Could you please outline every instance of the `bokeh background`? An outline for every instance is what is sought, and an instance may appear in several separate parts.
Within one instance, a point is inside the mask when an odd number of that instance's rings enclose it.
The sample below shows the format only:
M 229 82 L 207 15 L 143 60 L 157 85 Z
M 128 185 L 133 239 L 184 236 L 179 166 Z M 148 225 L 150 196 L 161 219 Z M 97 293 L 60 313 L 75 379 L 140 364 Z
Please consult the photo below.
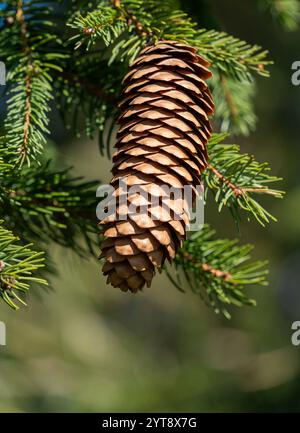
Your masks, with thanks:
M 237 139 L 243 149 L 254 153 L 259 160 L 268 160 L 275 175 L 285 177 L 281 187 L 288 192 L 283 201 L 272 200 L 267 204 L 279 221 L 264 229 L 254 223 L 243 223 L 239 235 L 228 213 L 218 214 L 212 206 L 206 209 L 206 220 L 212 222 L 222 236 L 241 237 L 242 242 L 256 243 L 255 258 L 270 260 L 270 283 L 268 288 L 251 289 L 250 295 L 258 300 L 258 306 L 234 310 L 230 321 L 216 315 L 191 293 L 180 294 L 163 275 L 156 278 L 151 288 L 136 297 L 122 293 L 106 285 L 96 260 L 81 258 L 52 244 L 50 250 L 53 262 L 58 265 L 57 274 L 50 277 L 53 291 L 46 293 L 31 293 L 28 307 L 15 313 L 2 303 L 0 307 L 0 319 L 7 325 L 7 347 L 0 346 L 0 411 L 260 411 L 300 411 L 300 348 L 291 344 L 291 323 L 300 319 L 300 174 L 299 168 L 300 88 L 291 85 L 291 63 L 300 59 L 299 46 L 300 32 L 284 32 L 269 15 L 260 12 L 251 0 L 210 0 L 189 2 L 190 11 L 201 24 L 206 18 L 208 8 L 212 9 L 216 19 L 210 27 L 219 26 L 228 32 L 252 43 L 257 43 L 270 50 L 270 56 L 274 61 L 269 79 L 258 79 L 256 109 L 259 121 L 257 131 L 249 137 Z M 53 138 L 59 145 L 59 158 L 67 165 L 73 165 L 78 174 L 107 182 L 110 177 L 110 161 L 100 157 L 96 142 L 75 138 L 61 129 L 58 117 L 54 116 L 52 123 Z

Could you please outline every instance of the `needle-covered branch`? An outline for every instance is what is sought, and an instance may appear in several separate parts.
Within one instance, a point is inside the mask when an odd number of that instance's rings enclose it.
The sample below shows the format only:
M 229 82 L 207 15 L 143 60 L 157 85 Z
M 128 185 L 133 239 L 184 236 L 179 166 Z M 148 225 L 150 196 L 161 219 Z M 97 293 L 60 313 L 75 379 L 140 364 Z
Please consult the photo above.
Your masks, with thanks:
M 64 246 L 73 248 L 79 254 L 87 253 L 79 241 L 79 235 L 83 236 L 89 251 L 93 251 L 93 245 L 95 241 L 95 235 L 97 228 L 97 223 L 95 211 L 97 203 L 96 198 L 96 192 L 97 182 L 82 182 L 81 178 L 75 178 L 70 175 L 70 170 L 58 171 L 52 171 L 48 164 L 24 170 L 19 177 L 12 173 L 1 182 L 0 191 L 0 201 L 1 205 L 0 216 L 2 218 L 9 216 L 9 222 L 15 227 L 22 238 L 30 239 L 35 238 L 45 246 L 49 239 Z
M 4 22 L 0 35 L 0 45 L 1 55 L 5 58 L 6 66 L 8 70 L 7 83 L 5 90 L 8 99 L 7 108 L 7 114 L 4 125 L 5 146 L 12 162 L 19 165 L 28 164 L 41 153 L 46 142 L 46 137 L 48 133 L 49 113 L 50 109 L 49 105 L 53 95 L 51 70 L 61 70 L 60 63 L 65 57 L 60 48 L 61 43 L 55 31 L 55 23 L 49 19 L 52 13 L 51 4 L 47 3 L 43 4 L 39 2 L 28 2 L 20 0 L 11 1 L 7 2 L 5 9 L 0 11 L 0 17 Z
M 200 295 L 207 303 L 212 306 L 217 313 L 222 312 L 228 319 L 230 315 L 227 309 L 230 305 L 240 307 L 244 305 L 256 305 L 256 302 L 248 297 L 245 293 L 245 287 L 255 285 L 267 285 L 266 276 L 268 272 L 266 269 L 266 262 L 249 262 L 250 258 L 250 251 L 254 248 L 250 245 L 240 246 L 237 240 L 217 239 L 214 231 L 206 225 L 200 231 L 191 235 L 179 252 L 175 260 L 175 276 L 172 268 L 167 271 L 169 277 L 178 288 L 180 290 L 184 290 L 187 284 L 195 294 Z
M 69 25 L 78 32 L 74 36 L 78 47 L 84 43 L 89 48 L 99 40 L 107 46 L 112 45 L 112 56 L 110 60 L 126 58 L 130 62 L 135 58 L 147 40 L 155 41 L 161 38 L 182 41 L 192 45 L 199 49 L 199 52 L 212 62 L 213 67 L 234 78 L 251 80 L 251 73 L 255 72 L 264 76 L 269 75 L 265 67 L 270 63 L 266 58 L 268 53 L 257 45 L 253 46 L 223 32 L 211 30 L 198 29 L 195 23 L 189 18 L 187 14 L 175 8 L 175 2 L 171 0 L 166 0 L 157 7 L 157 0 L 121 0 L 117 2 L 105 1 L 101 2 L 99 7 L 85 15 L 78 14 L 70 20 Z
M 254 85 L 253 80 L 253 73 L 265 76 L 269 75 L 265 67 L 271 62 L 266 60 L 267 52 L 222 32 L 210 30 L 198 29 L 196 24 L 183 12 L 177 9 L 178 4 L 172 0 L 166 0 L 158 9 L 156 0 L 145 2 L 141 0 L 128 0 L 112 1 L 108 0 L 101 2 L 96 6 L 88 11 L 83 8 L 83 12 L 71 13 L 68 24 L 75 33 L 71 40 L 72 45 L 75 45 L 77 56 L 76 68 L 83 66 L 84 73 L 90 79 L 82 81 L 81 90 L 77 87 L 76 96 L 80 96 L 80 104 L 77 103 L 78 98 L 67 98 L 70 102 L 75 100 L 71 112 L 77 112 L 78 107 L 90 105 L 89 89 L 95 86 L 91 71 L 95 71 L 94 65 L 102 61 L 102 67 L 108 72 L 104 75 L 108 78 L 105 83 L 98 82 L 98 87 L 94 93 L 102 93 L 98 101 L 102 101 L 98 123 L 95 128 L 95 121 L 91 118 L 98 110 L 86 110 L 85 118 L 89 119 L 88 125 L 94 125 L 93 130 L 99 129 L 101 141 L 101 152 L 105 147 L 109 155 L 110 140 L 102 140 L 107 135 L 103 133 L 106 120 L 111 125 L 111 106 L 107 105 L 110 99 L 111 93 L 106 91 L 112 81 L 110 73 L 116 64 L 125 76 L 129 64 L 136 58 L 140 51 L 147 43 L 155 41 L 161 38 L 183 41 L 199 49 L 199 54 L 206 57 L 212 64 L 214 77 L 211 83 L 217 103 L 216 118 L 220 120 L 222 132 L 230 130 L 234 133 L 241 133 L 246 135 L 255 128 L 256 117 L 253 108 Z M 113 88 L 117 89 L 116 94 L 119 94 L 121 78 L 118 86 L 115 79 Z M 70 94 L 74 93 L 75 85 L 70 88 Z M 86 50 L 91 55 L 86 57 Z M 70 75 L 68 70 L 65 75 Z M 113 128 L 108 127 L 109 132 Z
M 87 137 L 92 138 L 98 135 L 99 139 L 99 146 L 102 154 L 106 153 L 109 154 L 110 146 L 110 135 L 113 131 L 108 127 L 110 123 L 110 119 L 114 120 L 118 112 L 117 106 L 121 89 L 122 78 L 126 73 L 127 69 L 125 65 L 121 63 L 115 63 L 109 67 L 106 60 L 98 52 L 96 56 L 85 56 L 77 58 L 69 59 L 63 71 L 57 74 L 55 85 L 55 92 L 57 104 L 66 127 L 71 130 L 78 136 L 84 131 Z M 100 69 L 103 73 L 98 75 Z M 82 123 L 79 119 L 83 119 Z
M 221 132 L 229 132 L 234 135 L 241 134 L 247 136 L 251 132 L 255 130 L 256 124 L 256 117 L 254 104 L 255 88 L 255 81 L 250 82 L 246 80 L 240 81 L 227 76 L 219 71 L 215 71 L 210 83 L 212 87 L 215 104 L 215 121 Z
M 4 228 L 2 219 L 0 222 L 0 296 L 8 305 L 14 309 L 18 309 L 19 308 L 18 304 L 26 305 L 23 296 L 29 289 L 31 284 L 34 283 L 41 285 L 47 284 L 43 278 L 39 277 L 37 271 L 44 266 L 44 258 L 42 252 L 36 252 L 31 249 L 31 244 L 27 245 L 23 245 L 19 242 L 19 238 L 14 236 L 12 232 Z
M 227 134 L 215 134 L 210 141 L 208 145 L 208 149 L 210 160 L 208 167 L 203 175 L 206 188 L 206 194 L 212 192 L 220 212 L 224 206 L 229 208 L 236 221 L 240 221 L 240 210 L 244 210 L 248 213 L 248 217 L 253 216 L 260 224 L 264 225 L 271 220 L 276 221 L 275 217 L 269 213 L 257 199 L 260 195 L 282 198 L 283 191 L 271 188 L 269 185 L 280 180 L 277 176 L 272 176 L 268 173 L 270 169 L 268 163 L 260 163 L 256 161 L 252 155 L 240 153 L 239 145 L 225 144 L 223 142 Z

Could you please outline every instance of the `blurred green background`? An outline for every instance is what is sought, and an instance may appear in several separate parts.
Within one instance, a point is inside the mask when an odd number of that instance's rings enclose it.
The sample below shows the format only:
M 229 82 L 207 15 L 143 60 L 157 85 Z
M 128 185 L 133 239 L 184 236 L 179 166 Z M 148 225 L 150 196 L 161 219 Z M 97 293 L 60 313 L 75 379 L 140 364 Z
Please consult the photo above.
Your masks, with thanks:
M 0 319 L 7 325 L 7 347 L 0 346 L 0 411 L 272 411 L 300 411 L 300 348 L 291 345 L 291 323 L 300 319 L 300 174 L 299 168 L 300 88 L 291 85 L 291 63 L 300 59 L 299 46 L 300 32 L 283 32 L 269 15 L 259 12 L 253 1 L 223 0 L 207 1 L 190 3 L 189 12 L 195 15 L 200 24 L 205 21 L 209 7 L 212 11 L 219 26 L 234 35 L 270 49 L 270 56 L 275 62 L 269 79 L 258 79 L 256 109 L 259 121 L 257 131 L 248 138 L 236 138 L 244 150 L 253 152 L 259 160 L 269 160 L 274 174 L 284 177 L 282 188 L 288 191 L 284 201 L 270 200 L 269 208 L 280 220 L 265 229 L 252 222 L 242 224 L 241 241 L 256 243 L 255 258 L 270 260 L 270 287 L 253 289 L 249 294 L 258 300 L 258 307 L 234 310 L 230 321 L 216 315 L 191 293 L 180 294 L 163 275 L 156 278 L 151 288 L 135 297 L 107 286 L 95 259 L 85 260 L 54 245 L 50 246 L 52 259 L 58 266 L 57 274 L 51 277 L 53 292 L 30 295 L 29 307 L 15 313 L 1 302 Z M 52 119 L 61 158 L 67 165 L 74 165 L 76 172 L 90 178 L 109 182 L 111 162 L 99 155 L 96 142 L 71 138 L 57 126 L 57 119 Z M 206 217 L 222 236 L 239 236 L 228 213 L 217 214 L 213 206 L 206 209 Z

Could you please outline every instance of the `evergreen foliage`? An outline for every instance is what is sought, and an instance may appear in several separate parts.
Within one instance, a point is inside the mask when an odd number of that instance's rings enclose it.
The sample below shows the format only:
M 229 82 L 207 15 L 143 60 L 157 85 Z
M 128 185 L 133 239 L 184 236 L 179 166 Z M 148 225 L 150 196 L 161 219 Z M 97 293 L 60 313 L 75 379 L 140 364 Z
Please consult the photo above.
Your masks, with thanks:
M 43 265 L 43 253 L 35 253 L 27 243 L 33 240 L 37 250 L 43 250 L 49 238 L 84 255 L 94 252 L 97 228 L 95 215 L 96 201 L 96 184 L 73 178 L 68 170 L 58 171 L 45 161 L 44 155 L 49 135 L 49 118 L 54 104 L 60 110 L 65 127 L 70 128 L 78 135 L 84 132 L 90 138 L 99 135 L 100 153 L 110 155 L 123 79 L 131 63 L 146 44 L 163 38 L 185 42 L 197 48 L 202 57 L 209 59 L 214 76 L 210 83 L 216 104 L 215 133 L 209 144 L 210 163 L 203 177 L 207 201 L 212 196 L 220 211 L 227 206 L 236 222 L 244 213 L 264 225 L 275 218 L 263 207 L 259 199 L 263 194 L 281 198 L 282 192 L 271 188 L 269 184 L 280 179 L 268 174 L 268 164 L 256 162 L 253 156 L 241 153 L 238 145 L 223 144 L 226 137 L 223 132 L 246 135 L 255 129 L 256 116 L 254 111 L 255 79 L 269 76 L 268 67 L 271 63 L 265 50 L 221 31 L 201 28 L 181 9 L 183 3 L 178 0 L 74 0 L 41 2 L 37 0 L 6 0 L 0 12 L 0 52 L 7 69 L 7 85 L 1 87 L 1 101 L 6 103 L 5 117 L 0 127 L 0 296 L 11 306 L 16 308 L 16 301 L 22 301 L 18 293 L 27 291 L 32 282 L 46 284 L 42 278 L 33 276 Z M 216 311 L 227 312 L 223 305 L 253 305 L 244 292 L 244 287 L 253 284 L 265 284 L 265 263 L 248 263 L 251 246 L 238 246 L 236 241 L 217 239 L 213 230 L 206 226 L 203 230 L 193 234 L 186 242 L 176 259 L 175 266 L 167 271 L 174 284 L 182 290 L 182 274 L 186 277 L 193 291 L 208 299 Z M 263 10 L 267 10 L 286 28 L 291 30 L 297 26 L 299 15 L 299 2 L 295 0 L 262 0 L 257 2 Z M 83 234 L 86 242 L 82 244 L 78 234 Z M 18 233 L 19 241 L 11 232 Z M 79 120 L 84 118 L 84 128 Z
M 32 283 L 47 284 L 43 278 L 37 276 L 33 276 L 33 272 L 35 272 L 44 265 L 43 252 L 36 252 L 31 249 L 31 244 L 22 246 L 19 242 L 19 238 L 13 235 L 11 231 L 7 230 L 2 226 L 3 222 L 1 219 L 0 224 L 0 296 L 8 305 L 14 309 L 18 309 L 18 303 L 25 304 L 25 303 L 20 294 L 26 293 Z
M 297 30 L 300 20 L 300 4 L 298 0 L 259 0 L 261 4 L 261 7 L 270 12 L 275 19 L 280 25 L 288 30 Z
M 221 239 L 215 239 L 215 231 L 211 229 L 207 224 L 200 231 L 193 234 L 190 237 L 185 243 L 175 260 L 175 276 L 173 270 L 168 270 L 168 274 L 170 278 L 179 289 L 185 286 L 184 281 L 185 279 L 193 292 L 200 295 L 206 303 L 212 306 L 216 313 L 222 312 L 227 318 L 231 318 L 228 309 L 229 304 L 239 307 L 246 305 L 256 305 L 256 302 L 248 297 L 244 292 L 245 286 L 255 284 L 266 285 L 266 276 L 268 272 L 265 266 L 268 262 L 247 262 L 250 258 L 250 252 L 254 248 L 250 245 L 239 246 L 237 240 Z
M 240 153 L 240 149 L 238 145 L 223 144 L 222 142 L 226 135 L 219 134 L 215 134 L 210 141 L 208 146 L 210 161 L 207 169 L 204 173 L 204 178 L 206 187 L 206 193 L 211 192 L 214 196 L 220 212 L 225 205 L 229 208 L 237 223 L 240 219 L 239 211 L 243 210 L 249 213 L 263 226 L 271 220 L 276 221 L 275 217 L 268 212 L 255 198 L 261 194 L 270 195 L 277 198 L 282 198 L 283 191 L 269 188 L 269 184 L 280 180 L 279 178 L 268 174 L 269 168 L 268 163 L 260 163 L 256 161 L 252 155 Z

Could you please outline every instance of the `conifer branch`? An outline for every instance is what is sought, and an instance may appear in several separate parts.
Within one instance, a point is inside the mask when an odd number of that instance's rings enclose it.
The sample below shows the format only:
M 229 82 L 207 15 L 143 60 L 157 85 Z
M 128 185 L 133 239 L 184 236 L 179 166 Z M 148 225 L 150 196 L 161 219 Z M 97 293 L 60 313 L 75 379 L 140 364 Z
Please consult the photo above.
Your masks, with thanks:
M 19 239 L 8 230 L 3 227 L 3 221 L 0 221 L 0 296 L 8 305 L 14 309 L 18 309 L 19 308 L 18 304 L 26 305 L 22 295 L 28 291 L 32 283 L 43 285 L 48 284 L 44 279 L 37 276 L 33 276 L 34 273 L 44 266 L 43 262 L 44 260 L 43 253 L 37 253 L 31 249 L 31 244 L 25 245 L 20 244 Z
M 228 81 L 226 77 L 222 74 L 220 74 L 220 83 L 223 90 L 225 99 L 229 108 L 230 114 L 235 121 L 238 115 L 238 109 L 228 86 Z
M 8 96 L 7 114 L 4 126 L 5 146 L 12 162 L 18 165 L 29 164 L 31 160 L 36 158 L 43 148 L 48 132 L 48 123 L 49 103 L 53 97 L 52 78 L 49 73 L 51 69 L 60 70 L 59 61 L 66 57 L 56 50 L 60 43 L 59 39 L 52 29 L 54 23 L 44 20 L 51 10 L 48 5 L 26 3 L 22 0 L 8 2 L 4 10 L 0 14 L 4 19 L 14 17 L 11 27 L 5 28 L 0 33 L 0 48 L 6 58 L 8 70 L 6 92 Z
M 112 5 L 113 3 L 114 8 L 120 11 L 121 15 L 125 20 L 130 30 L 131 26 L 133 26 L 137 35 L 141 36 L 142 37 L 147 37 L 152 38 L 153 35 L 150 29 L 145 27 L 133 13 L 127 8 L 123 5 L 123 1 L 119 0 L 112 0 Z
M 82 235 L 90 252 L 94 253 L 95 237 L 97 230 L 95 210 L 97 205 L 96 194 L 97 182 L 82 182 L 80 178 L 71 177 L 70 170 L 56 171 L 51 171 L 48 163 L 40 167 L 23 170 L 22 177 L 8 176 L 1 182 L 0 191 L 0 201 L 1 205 L 0 218 L 9 217 L 8 222 L 17 227 L 18 233 L 24 238 L 36 238 L 38 242 L 47 243 L 49 239 L 64 246 L 73 248 L 79 254 L 84 254 L 85 250 L 78 240 L 78 234 Z
M 20 27 L 20 33 L 23 47 L 23 51 L 27 59 L 27 72 L 25 78 L 25 98 L 24 127 L 22 144 L 18 150 L 20 155 L 20 162 L 22 166 L 24 160 L 28 158 L 28 151 L 29 133 L 31 121 L 31 103 L 32 81 L 32 75 L 29 70 L 33 71 L 35 67 L 32 58 L 32 54 L 30 46 L 28 42 L 28 33 L 27 24 L 25 20 L 23 8 L 23 0 L 18 0 L 17 3 L 16 20 Z
M 213 173 L 219 180 L 222 185 L 227 185 L 233 192 L 233 194 L 237 197 L 238 197 L 244 194 L 244 190 L 242 189 L 238 186 L 234 184 L 227 178 L 221 173 L 219 172 L 217 168 L 215 168 L 212 164 L 208 164 L 207 169 L 213 172 Z
M 172 0 L 168 0 L 158 8 L 155 0 L 151 0 L 146 4 L 141 0 L 123 0 L 115 3 L 110 0 L 100 4 L 96 9 L 84 14 L 76 14 L 70 18 L 69 25 L 77 32 L 71 40 L 76 42 L 75 48 L 85 46 L 93 54 L 92 46 L 104 53 L 107 46 L 110 50 L 110 57 L 107 66 L 112 66 L 116 61 L 120 68 L 120 61 L 125 65 L 132 62 L 148 41 L 156 41 L 160 38 L 173 39 L 189 43 L 199 49 L 199 53 L 206 56 L 212 63 L 214 74 L 211 82 L 216 102 L 216 117 L 220 122 L 221 132 L 241 133 L 246 135 L 255 128 L 256 118 L 253 107 L 254 86 L 252 76 L 254 71 L 263 76 L 269 75 L 266 68 L 271 62 L 266 60 L 267 52 L 222 32 L 199 30 L 183 11 L 174 10 L 174 4 Z M 142 35 L 137 32 L 133 23 L 137 23 Z M 102 122 L 99 129 L 103 131 L 105 122 Z M 135 19 L 128 20 L 129 15 Z
M 216 108 L 215 117 L 216 122 L 222 132 L 226 132 L 230 131 L 231 134 L 240 134 L 247 135 L 255 129 L 256 123 L 256 118 L 253 101 L 255 94 L 255 81 L 250 82 L 243 80 L 242 81 L 233 79 L 229 76 L 226 76 L 222 71 L 218 70 L 214 72 L 214 74 L 210 83 L 211 83 Z
M 166 270 L 169 277 L 179 290 L 184 291 L 187 284 L 194 293 L 199 295 L 209 305 L 213 307 L 216 313 L 223 313 L 225 317 L 230 318 L 230 314 L 227 307 L 231 305 L 239 307 L 246 305 L 253 306 L 257 303 L 246 295 L 244 290 L 246 286 L 259 285 L 267 285 L 266 276 L 268 272 L 266 269 L 266 262 L 249 262 L 250 254 L 249 254 L 253 247 L 249 245 L 239 246 L 236 240 L 220 239 L 216 239 L 215 232 L 207 224 L 200 231 L 191 235 L 179 252 L 175 260 L 175 276 L 173 270 Z
M 99 141 L 99 146 L 101 153 L 109 155 L 110 147 L 110 137 L 105 128 L 110 124 L 111 119 L 115 119 L 118 111 L 117 105 L 121 92 L 122 84 L 122 78 L 127 70 L 126 65 L 116 62 L 112 65 L 108 66 L 106 60 L 102 58 L 101 54 L 97 54 L 96 58 L 82 55 L 67 62 L 63 71 L 56 74 L 57 77 L 55 85 L 56 100 L 65 124 L 69 130 L 70 129 L 78 136 L 84 131 L 89 138 L 94 138 L 98 133 Z M 81 116 L 84 120 L 83 128 L 78 119 Z M 104 72 L 99 76 L 99 70 Z
M 183 12 L 179 10 L 174 10 L 174 4 L 172 0 L 165 0 L 158 9 L 156 0 L 150 0 L 146 3 L 141 0 L 122 0 L 117 8 L 113 5 L 102 5 L 85 15 L 77 14 L 68 24 L 78 32 L 73 38 L 77 40 L 76 47 L 80 47 L 83 43 L 87 43 L 87 50 L 95 44 L 97 39 L 103 41 L 106 46 L 113 45 L 113 54 L 110 62 L 118 58 L 126 59 L 131 63 L 145 44 L 148 36 L 153 43 L 160 38 L 171 39 L 185 42 L 198 48 L 200 54 L 205 56 L 211 61 L 214 68 L 236 79 L 251 81 L 251 73 L 255 72 L 263 76 L 269 76 L 266 68 L 271 62 L 266 59 L 268 53 L 257 46 L 252 46 L 223 32 L 219 32 L 212 30 L 198 29 L 195 23 Z M 141 31 L 134 37 L 136 22 Z M 130 15 L 134 16 L 134 20 L 129 21 L 130 25 L 128 26 L 128 14 L 130 10 Z
M 199 263 L 197 259 L 191 254 L 185 251 L 179 254 L 182 254 L 184 259 L 191 263 L 197 268 L 201 268 L 204 272 L 208 272 L 212 274 L 212 276 L 226 280 L 230 280 L 232 279 L 232 275 L 230 272 L 221 270 L 213 267 L 210 264 L 206 263 Z
M 208 149 L 210 157 L 210 162 L 207 169 L 203 175 L 206 186 L 206 197 L 209 191 L 212 192 L 218 205 L 219 211 L 225 206 L 229 208 L 236 221 L 240 220 L 240 210 L 244 210 L 253 216 L 263 226 L 271 220 L 276 221 L 275 217 L 268 212 L 254 197 L 255 194 L 260 194 L 269 195 L 278 198 L 282 198 L 284 191 L 269 188 L 269 184 L 280 180 L 280 178 L 268 174 L 269 168 L 267 163 L 258 163 L 252 155 L 239 153 L 239 146 L 228 144 L 222 144 L 227 135 L 222 134 L 214 134 L 208 145 Z

